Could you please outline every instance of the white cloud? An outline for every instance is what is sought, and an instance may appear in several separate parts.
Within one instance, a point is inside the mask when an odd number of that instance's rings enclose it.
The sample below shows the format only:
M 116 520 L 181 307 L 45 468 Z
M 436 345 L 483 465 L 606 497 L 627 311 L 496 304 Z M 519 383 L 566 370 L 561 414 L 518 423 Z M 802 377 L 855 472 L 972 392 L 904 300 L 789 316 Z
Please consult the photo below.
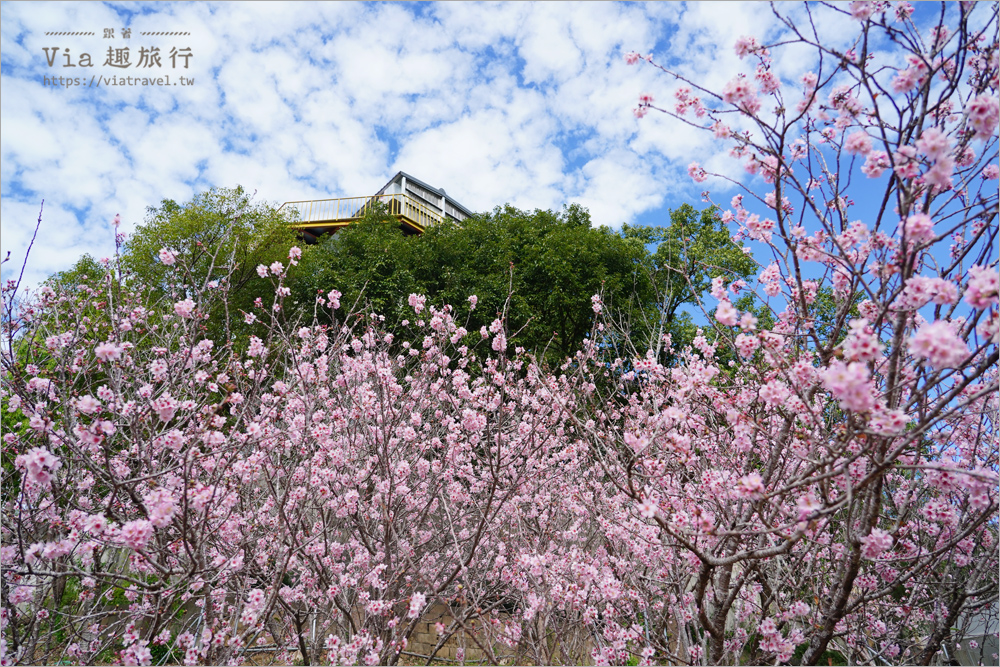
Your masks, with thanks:
M 33 250 L 31 280 L 68 267 L 82 251 L 103 257 L 114 250 L 107 222 L 120 211 L 127 231 L 142 220 L 146 207 L 167 198 L 183 201 L 212 186 L 243 186 L 269 201 L 365 195 L 376 190 L 399 168 L 442 188 L 476 211 L 507 203 L 527 208 L 557 208 L 576 200 L 590 208 L 595 223 L 618 225 L 684 197 L 698 206 L 699 190 L 685 174 L 690 160 L 732 173 L 708 135 L 655 113 L 639 122 L 630 113 L 640 92 L 649 91 L 665 104 L 678 83 L 645 63 L 631 68 L 621 60 L 627 50 L 654 51 L 664 62 L 717 88 L 752 64 L 737 60 L 731 45 L 742 33 L 775 40 L 783 31 L 770 12 L 756 3 L 628 4 L 595 3 L 399 4 L 260 2 L 154 4 L 137 8 L 92 3 L 5 3 L 0 108 L 3 247 L 23 256 L 40 200 L 45 197 L 47 240 Z M 46 65 L 43 46 L 90 50 L 98 63 L 84 74 L 123 74 L 102 65 L 107 46 L 159 46 L 165 66 L 155 74 L 194 78 L 194 86 L 71 88 L 44 86 L 41 77 L 72 71 Z M 189 70 L 172 69 L 166 55 L 172 47 L 186 46 L 194 52 Z M 782 77 L 793 79 L 812 64 L 805 53 L 780 62 Z M 98 36 L 48 39 L 46 31 L 87 29 Z M 849 35 L 850 20 L 841 16 L 823 27 L 836 35 Z M 184 38 L 138 36 L 142 30 L 191 32 Z M 106 26 L 117 29 L 114 41 L 100 36 Z M 127 25 L 134 31 L 126 42 L 119 31 Z

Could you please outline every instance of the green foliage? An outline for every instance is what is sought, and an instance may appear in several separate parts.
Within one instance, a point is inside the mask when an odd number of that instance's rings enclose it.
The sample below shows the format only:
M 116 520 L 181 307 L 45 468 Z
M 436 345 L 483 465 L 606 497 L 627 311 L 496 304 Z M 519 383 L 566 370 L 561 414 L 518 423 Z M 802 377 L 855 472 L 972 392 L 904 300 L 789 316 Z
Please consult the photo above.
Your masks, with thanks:
M 164 199 L 159 207 L 148 207 L 145 221 L 122 247 L 122 265 L 130 284 L 142 285 L 149 289 L 151 297 L 167 296 L 166 275 L 168 268 L 160 262 L 158 254 L 163 247 L 180 253 L 187 272 L 186 283 L 193 290 L 206 291 L 211 280 L 229 285 L 227 299 L 220 299 L 211 313 L 208 323 L 208 336 L 219 339 L 249 332 L 238 312 L 252 310 L 254 298 L 274 295 L 271 281 L 258 277 L 255 267 L 277 261 L 287 262 L 288 250 L 295 243 L 296 233 L 290 226 L 293 218 L 269 204 L 257 202 L 239 186 L 234 189 L 216 188 L 199 195 L 184 205 Z
M 677 348 L 691 342 L 698 330 L 684 306 L 697 304 L 715 276 L 723 275 L 730 281 L 753 274 L 755 264 L 732 241 L 713 208 L 699 212 L 687 204 L 672 212 L 666 227 L 625 226 L 621 233 L 592 225 L 587 210 L 574 204 L 560 211 L 523 211 L 507 205 L 459 222 L 447 222 L 430 227 L 421 236 L 406 236 L 386 207 L 377 203 L 357 222 L 305 249 L 301 264 L 290 275 L 292 315 L 311 319 L 317 294 L 340 289 L 344 308 L 365 304 L 386 317 L 391 328 L 414 316 L 406 301 L 410 293 L 424 294 L 437 306 L 447 303 L 458 309 L 471 335 L 505 313 L 511 346 L 520 346 L 553 363 L 576 351 L 593 326 L 592 296 L 598 293 L 629 338 L 607 332 L 604 344 L 620 346 L 619 355 L 643 355 L 647 349 L 663 351 L 663 334 L 670 333 Z M 228 285 L 229 293 L 211 303 L 205 335 L 216 340 L 244 340 L 257 325 L 246 324 L 239 313 L 253 311 L 256 298 L 270 304 L 274 288 L 270 279 L 257 276 L 257 265 L 287 260 L 288 250 L 296 241 L 290 217 L 253 199 L 242 188 L 209 190 L 182 205 L 168 199 L 148 209 L 145 223 L 121 247 L 121 266 L 127 286 L 144 287 L 147 304 L 161 300 L 167 313 L 171 302 L 199 291 L 204 308 L 211 281 Z M 69 270 L 49 278 L 49 285 L 66 287 L 101 280 L 109 269 L 86 254 Z M 187 293 L 169 292 L 166 271 L 177 271 L 183 263 Z M 161 247 L 177 252 L 182 261 L 171 270 L 158 259 Z M 467 296 L 478 296 L 478 307 L 470 309 Z M 101 318 L 102 305 L 93 302 L 94 317 Z M 320 309 L 321 319 L 330 313 Z
M 427 294 L 432 303 L 468 309 L 467 296 L 478 296 L 477 308 L 468 312 L 467 328 L 474 332 L 506 311 L 508 330 L 515 334 L 510 342 L 554 361 L 572 353 L 587 335 L 593 323 L 592 295 L 602 293 L 605 301 L 626 308 L 637 308 L 654 295 L 643 264 L 647 256 L 645 249 L 606 228 L 593 228 L 586 209 L 573 205 L 558 213 L 551 211 L 524 211 L 508 206 L 457 223 L 449 222 L 430 227 L 422 236 L 403 237 L 393 219 L 379 210 L 308 250 L 294 282 L 293 291 L 303 306 L 313 303 L 316 293 L 339 289 L 347 306 L 362 298 L 394 325 L 414 315 L 406 303 L 409 293 Z
M 833 650 L 826 650 L 820 656 L 816 664 L 822 665 L 841 666 L 849 665 L 846 657 L 840 652 Z M 809 645 L 808 641 L 797 646 L 790 662 L 793 665 L 800 665 L 803 657 Z
M 107 272 L 107 268 L 89 254 L 84 254 L 71 268 L 53 275 L 46 280 L 45 284 L 55 289 L 72 289 L 81 284 L 104 276 Z
M 11 480 L 10 484 L 5 485 L 0 492 L 0 496 L 4 503 L 12 502 L 19 492 L 20 488 L 20 472 L 16 469 L 14 462 L 16 455 L 22 453 L 4 443 L 2 450 L 4 454 L 1 463 L 4 473 L 4 479 Z M 28 424 L 28 419 L 21 410 L 14 411 L 9 409 L 9 397 L 5 396 L 0 401 L 0 426 L 3 434 L 11 434 L 22 438 L 31 432 Z
M 669 224 L 662 227 L 624 225 L 622 235 L 628 239 L 635 239 L 646 245 L 656 244 L 650 258 L 650 278 L 656 292 L 656 300 L 647 310 L 647 319 L 633 327 L 637 336 L 645 339 L 646 348 L 660 350 L 662 335 L 670 334 L 676 349 L 688 345 L 697 333 L 689 315 L 681 310 L 684 306 L 697 304 L 704 293 L 710 289 L 712 279 L 721 276 L 728 282 L 754 275 L 756 268 L 754 260 L 732 241 L 728 230 L 713 206 L 700 211 L 687 204 L 671 211 Z
M 182 664 L 184 657 L 183 651 L 176 647 L 172 648 L 168 645 L 164 644 L 151 644 L 148 646 L 151 656 L 151 664 L 155 665 L 178 664 Z
M 334 235 L 324 237 L 318 245 L 306 248 L 300 267 L 291 282 L 292 294 L 303 309 L 311 309 L 317 294 L 337 289 L 343 293 L 342 301 L 347 309 L 363 296 L 373 309 L 395 322 L 399 320 L 409 293 L 420 290 L 410 272 L 413 241 L 418 237 L 404 237 L 396 221 L 382 204 L 377 203 L 369 208 L 362 219 L 342 229 Z

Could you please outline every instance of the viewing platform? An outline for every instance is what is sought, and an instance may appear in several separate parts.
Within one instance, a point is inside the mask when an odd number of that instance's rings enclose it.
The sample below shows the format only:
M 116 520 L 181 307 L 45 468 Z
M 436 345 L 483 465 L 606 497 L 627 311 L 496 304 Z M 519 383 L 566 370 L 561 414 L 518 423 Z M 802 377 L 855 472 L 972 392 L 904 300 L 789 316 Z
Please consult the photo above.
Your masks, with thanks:
M 314 243 L 323 235 L 334 232 L 360 219 L 378 204 L 384 205 L 390 214 L 397 219 L 404 234 L 422 234 L 428 227 L 448 220 L 459 221 L 471 216 L 472 212 L 448 196 L 443 189 L 435 188 L 403 172 L 399 172 L 380 191 L 371 196 L 313 200 L 291 201 L 283 204 L 278 210 L 295 210 L 299 215 L 294 226 L 309 243 Z

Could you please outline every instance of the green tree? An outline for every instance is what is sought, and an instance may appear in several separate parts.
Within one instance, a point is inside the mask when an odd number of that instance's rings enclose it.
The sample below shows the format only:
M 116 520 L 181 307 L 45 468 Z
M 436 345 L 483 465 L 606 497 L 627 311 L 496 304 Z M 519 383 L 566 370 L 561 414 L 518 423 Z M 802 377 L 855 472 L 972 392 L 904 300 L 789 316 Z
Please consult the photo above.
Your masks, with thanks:
M 163 200 L 159 207 L 148 207 L 145 221 L 122 246 L 122 264 L 129 285 L 148 290 L 151 298 L 166 296 L 166 267 L 159 259 L 159 249 L 166 248 L 179 253 L 188 288 L 207 295 L 215 282 L 226 287 L 225 297 L 214 301 L 207 324 L 209 336 L 217 338 L 245 334 L 249 330 L 238 311 L 251 311 L 257 296 L 269 303 L 274 291 L 271 282 L 257 275 L 256 266 L 277 261 L 287 262 L 289 248 L 295 243 L 296 233 L 290 225 L 292 217 L 269 204 L 257 201 L 241 187 L 211 189 L 182 205 L 170 200 Z
M 408 294 L 421 290 L 411 273 L 414 238 L 403 235 L 396 220 L 384 205 L 377 202 L 367 208 L 361 219 L 341 229 L 335 234 L 323 237 L 318 244 L 305 249 L 302 261 L 290 283 L 293 297 L 303 315 L 311 315 L 316 296 L 336 289 L 342 293 L 342 302 L 348 310 L 355 304 L 366 303 L 390 322 L 396 323 L 405 317 L 404 310 Z M 330 313 L 319 311 L 321 319 Z
M 508 206 L 458 222 L 445 222 L 429 228 L 423 235 L 406 237 L 399 233 L 398 226 L 384 211 L 374 213 L 308 250 L 296 279 L 296 293 L 303 305 L 311 303 L 318 291 L 341 290 L 348 305 L 361 297 L 394 324 L 413 315 L 406 305 L 409 293 L 425 293 L 437 305 L 447 304 L 468 309 L 467 296 L 478 296 L 477 309 L 469 311 L 467 328 L 474 332 L 506 311 L 508 330 L 514 334 L 509 341 L 554 362 L 574 352 L 591 329 L 594 314 L 591 296 L 602 293 L 606 302 L 637 308 L 653 295 L 644 264 L 648 254 L 641 244 L 632 242 L 604 227 L 593 228 L 586 210 L 573 204 L 560 212 L 537 210 L 531 213 Z
M 52 288 L 61 287 L 70 289 L 84 282 L 102 277 L 107 273 L 108 269 L 92 256 L 84 253 L 74 264 L 71 268 L 52 275 L 44 283 Z
M 680 347 L 692 341 L 697 328 L 688 313 L 682 310 L 685 305 L 697 305 L 709 289 L 713 278 L 721 276 L 728 282 L 753 275 L 756 269 L 753 259 L 732 241 L 728 230 L 719 217 L 717 209 L 710 207 L 699 212 L 692 206 L 685 204 L 670 212 L 670 223 L 664 227 L 623 225 L 622 234 L 625 238 L 638 240 L 645 245 L 656 244 L 651 256 L 650 280 L 656 292 L 656 298 L 643 313 L 643 319 L 632 323 L 632 339 L 638 353 L 653 349 L 662 362 L 661 354 L 666 354 L 663 344 L 663 334 L 670 334 L 675 347 Z

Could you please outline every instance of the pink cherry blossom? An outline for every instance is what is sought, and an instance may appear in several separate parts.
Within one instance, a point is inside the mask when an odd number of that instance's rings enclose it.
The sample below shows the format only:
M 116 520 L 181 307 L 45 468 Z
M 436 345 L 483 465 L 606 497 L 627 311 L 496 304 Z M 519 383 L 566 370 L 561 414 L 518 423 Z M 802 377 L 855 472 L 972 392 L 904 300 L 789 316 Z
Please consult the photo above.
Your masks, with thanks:
M 865 319 L 850 321 L 850 333 L 842 345 L 844 356 L 848 361 L 858 361 L 865 362 L 874 360 L 884 347 L 879 341 Z
M 896 435 L 901 433 L 908 422 L 908 418 L 904 412 L 900 410 L 894 410 L 878 409 L 873 414 L 869 426 L 872 430 L 881 435 Z
M 871 137 L 866 132 L 859 130 L 849 135 L 845 141 L 844 148 L 848 153 L 866 155 L 870 153 L 872 149 Z
M 285 300 L 296 277 L 262 264 L 248 313 L 215 308 L 229 283 L 210 285 L 164 270 L 154 290 L 142 288 L 116 255 L 97 276 L 23 295 L 13 280 L 2 287 L 5 339 L 23 343 L 3 364 L 5 498 L 0 556 L 10 585 L 0 624 L 22 630 L 16 662 L 147 663 L 162 652 L 194 664 L 241 664 L 260 659 L 328 664 L 394 664 L 441 647 L 437 657 L 481 663 L 785 663 L 822 664 L 832 650 L 854 663 L 930 664 L 941 657 L 923 639 L 947 629 L 949 642 L 969 646 L 965 620 L 994 601 L 997 561 L 996 343 L 1000 341 L 994 180 L 995 142 L 972 142 L 997 88 L 996 49 L 974 31 L 990 21 L 989 7 L 966 3 L 928 34 L 900 5 L 897 24 L 882 5 L 811 5 L 816 26 L 843 29 L 847 53 L 802 78 L 806 99 L 786 110 L 778 95 L 777 63 L 827 60 L 796 13 L 777 3 L 772 9 L 788 26 L 769 51 L 748 37 L 736 49 L 754 63 L 719 73 L 727 91 L 689 69 L 654 64 L 646 74 L 666 73 L 653 92 L 679 84 L 674 111 L 706 118 L 686 126 L 714 143 L 738 194 L 717 209 L 731 256 L 653 281 L 660 292 L 637 301 L 584 299 L 578 346 L 523 350 L 524 333 L 536 324 L 503 289 L 489 298 L 498 315 L 434 304 L 441 296 L 400 295 L 417 314 L 395 323 L 357 300 L 341 313 L 341 294 L 328 286 L 307 305 Z M 697 328 L 670 324 L 662 299 L 680 296 Z M 56 609 L 52 591 L 68 570 L 80 584 Z M 190 298 L 190 313 L 212 313 L 204 328 L 170 309 Z M 204 339 L 213 330 L 231 331 L 232 340 Z M 195 612 L 163 617 L 180 603 Z M 636 271 L 659 269 L 645 257 Z
M 747 55 L 756 51 L 759 47 L 757 41 L 754 37 L 742 36 L 735 41 L 734 50 L 737 56 L 742 59 Z
M 918 213 L 908 217 L 904 227 L 906 237 L 912 242 L 919 243 L 923 243 L 935 239 L 934 227 L 934 223 L 929 215 L 922 213 Z
M 76 403 L 77 409 L 84 414 L 88 414 L 89 415 L 94 413 L 101 407 L 101 403 L 99 400 L 88 394 L 78 399 Z
M 715 317 L 720 323 L 726 326 L 736 326 L 738 319 L 738 313 L 729 300 L 721 300 L 717 308 Z
M 190 318 L 195 309 L 195 302 L 190 298 L 174 303 L 174 312 L 179 316 L 183 318 Z
M 876 9 L 876 3 L 862 0 L 853 0 L 849 5 L 849 10 L 852 17 L 862 22 L 867 20 L 873 14 Z
M 688 165 L 688 174 L 695 182 L 700 183 L 704 182 L 708 177 L 706 172 L 700 166 L 697 162 L 693 162 Z
M 968 346 L 956 333 L 952 323 L 943 320 L 925 324 L 910 340 L 911 352 L 919 358 L 924 359 L 936 370 L 959 367 L 969 356 Z
M 729 127 L 720 121 L 716 121 L 711 127 L 715 137 L 719 139 L 723 139 L 727 138 L 731 136 L 731 131 Z
M 755 115 L 760 108 L 760 102 L 757 96 L 756 88 L 749 81 L 742 77 L 738 77 L 729 81 L 723 89 L 722 97 L 724 102 L 735 105 L 748 114 Z
M 25 454 L 17 456 L 15 460 L 16 467 L 24 471 L 28 480 L 41 486 L 46 486 L 51 482 L 53 474 L 57 472 L 62 466 L 62 462 L 47 449 L 40 447 L 34 447 Z
M 903 179 L 913 178 L 919 175 L 920 171 L 920 165 L 916 158 L 916 148 L 909 146 L 903 146 L 893 153 L 893 158 L 896 165 L 893 169 L 899 177 Z
M 426 595 L 420 592 L 416 592 L 411 596 L 408 614 L 408 618 L 418 618 L 426 602 Z
M 769 69 L 762 65 L 757 67 L 755 74 L 755 78 L 760 85 L 761 91 L 765 94 L 772 94 L 776 92 L 780 89 L 781 85 L 780 79 Z
M 101 536 L 108 527 L 108 523 L 106 519 L 103 515 L 91 515 L 84 520 L 84 530 L 95 536 Z
M 154 527 L 161 528 L 169 524 L 176 511 L 175 501 L 171 493 L 166 489 L 162 488 L 158 488 L 145 495 L 143 499 L 149 518 L 150 522 Z
M 887 155 L 884 151 L 876 150 L 871 150 L 867 154 L 865 163 L 860 170 L 869 178 L 877 178 L 881 176 L 883 172 L 891 166 Z
M 740 479 L 735 491 L 736 495 L 743 497 L 756 497 L 764 494 L 766 489 L 760 474 L 756 472 L 753 472 Z
M 790 391 L 787 385 L 783 382 L 775 380 L 765 384 L 760 390 L 760 399 L 766 404 L 770 406 L 775 406 L 782 405 L 785 400 L 790 395 Z
M 994 95 L 983 94 L 972 99 L 966 107 L 969 123 L 976 130 L 976 138 L 985 140 L 996 134 L 998 125 L 1000 121 L 1000 103 Z
M 124 545 L 134 550 L 139 550 L 144 548 L 152 536 L 153 532 L 153 526 L 149 521 L 143 520 L 135 520 L 123 524 L 119 534 Z
M 867 559 L 874 559 L 891 547 L 893 543 L 893 539 L 890 534 L 878 528 L 873 528 L 869 535 L 864 537 L 860 538 L 862 545 L 862 556 Z
M 175 264 L 176 260 L 176 254 L 172 251 L 165 248 L 160 248 L 158 255 L 161 263 L 167 266 L 171 266 Z
M 426 299 L 424 296 L 415 294 L 410 294 L 408 298 L 408 303 L 414 310 L 418 315 L 424 310 L 424 306 Z
M 916 144 L 918 150 L 933 160 L 937 160 L 947 155 L 951 150 L 951 139 L 943 132 L 940 129 L 932 127 L 927 129 L 922 132 Z
M 996 266 L 986 267 L 977 265 L 969 268 L 970 279 L 966 287 L 964 301 L 974 308 L 985 309 L 998 303 L 998 292 L 1000 292 L 1000 275 Z
M 151 407 L 157 414 L 160 421 L 165 422 L 171 421 L 180 405 L 169 393 L 165 393 L 151 403 Z
M 649 499 L 643 499 L 638 506 L 639 514 L 645 518 L 651 518 L 655 517 L 658 511 L 657 505 Z
M 800 522 L 805 519 L 816 511 L 822 508 L 823 504 L 819 500 L 814 494 L 810 492 L 798 498 L 796 502 L 796 508 L 798 512 L 797 518 Z
M 821 375 L 824 388 L 837 398 L 844 409 L 859 412 L 868 412 L 876 405 L 876 399 L 871 388 L 871 376 L 865 364 L 858 362 L 851 362 L 847 364 L 835 359 Z
M 120 360 L 123 349 L 113 343 L 101 343 L 95 349 L 95 355 L 101 362 L 110 361 Z
M 744 334 L 740 333 L 735 340 L 735 344 L 741 357 L 745 358 L 749 358 L 759 346 L 756 336 Z

